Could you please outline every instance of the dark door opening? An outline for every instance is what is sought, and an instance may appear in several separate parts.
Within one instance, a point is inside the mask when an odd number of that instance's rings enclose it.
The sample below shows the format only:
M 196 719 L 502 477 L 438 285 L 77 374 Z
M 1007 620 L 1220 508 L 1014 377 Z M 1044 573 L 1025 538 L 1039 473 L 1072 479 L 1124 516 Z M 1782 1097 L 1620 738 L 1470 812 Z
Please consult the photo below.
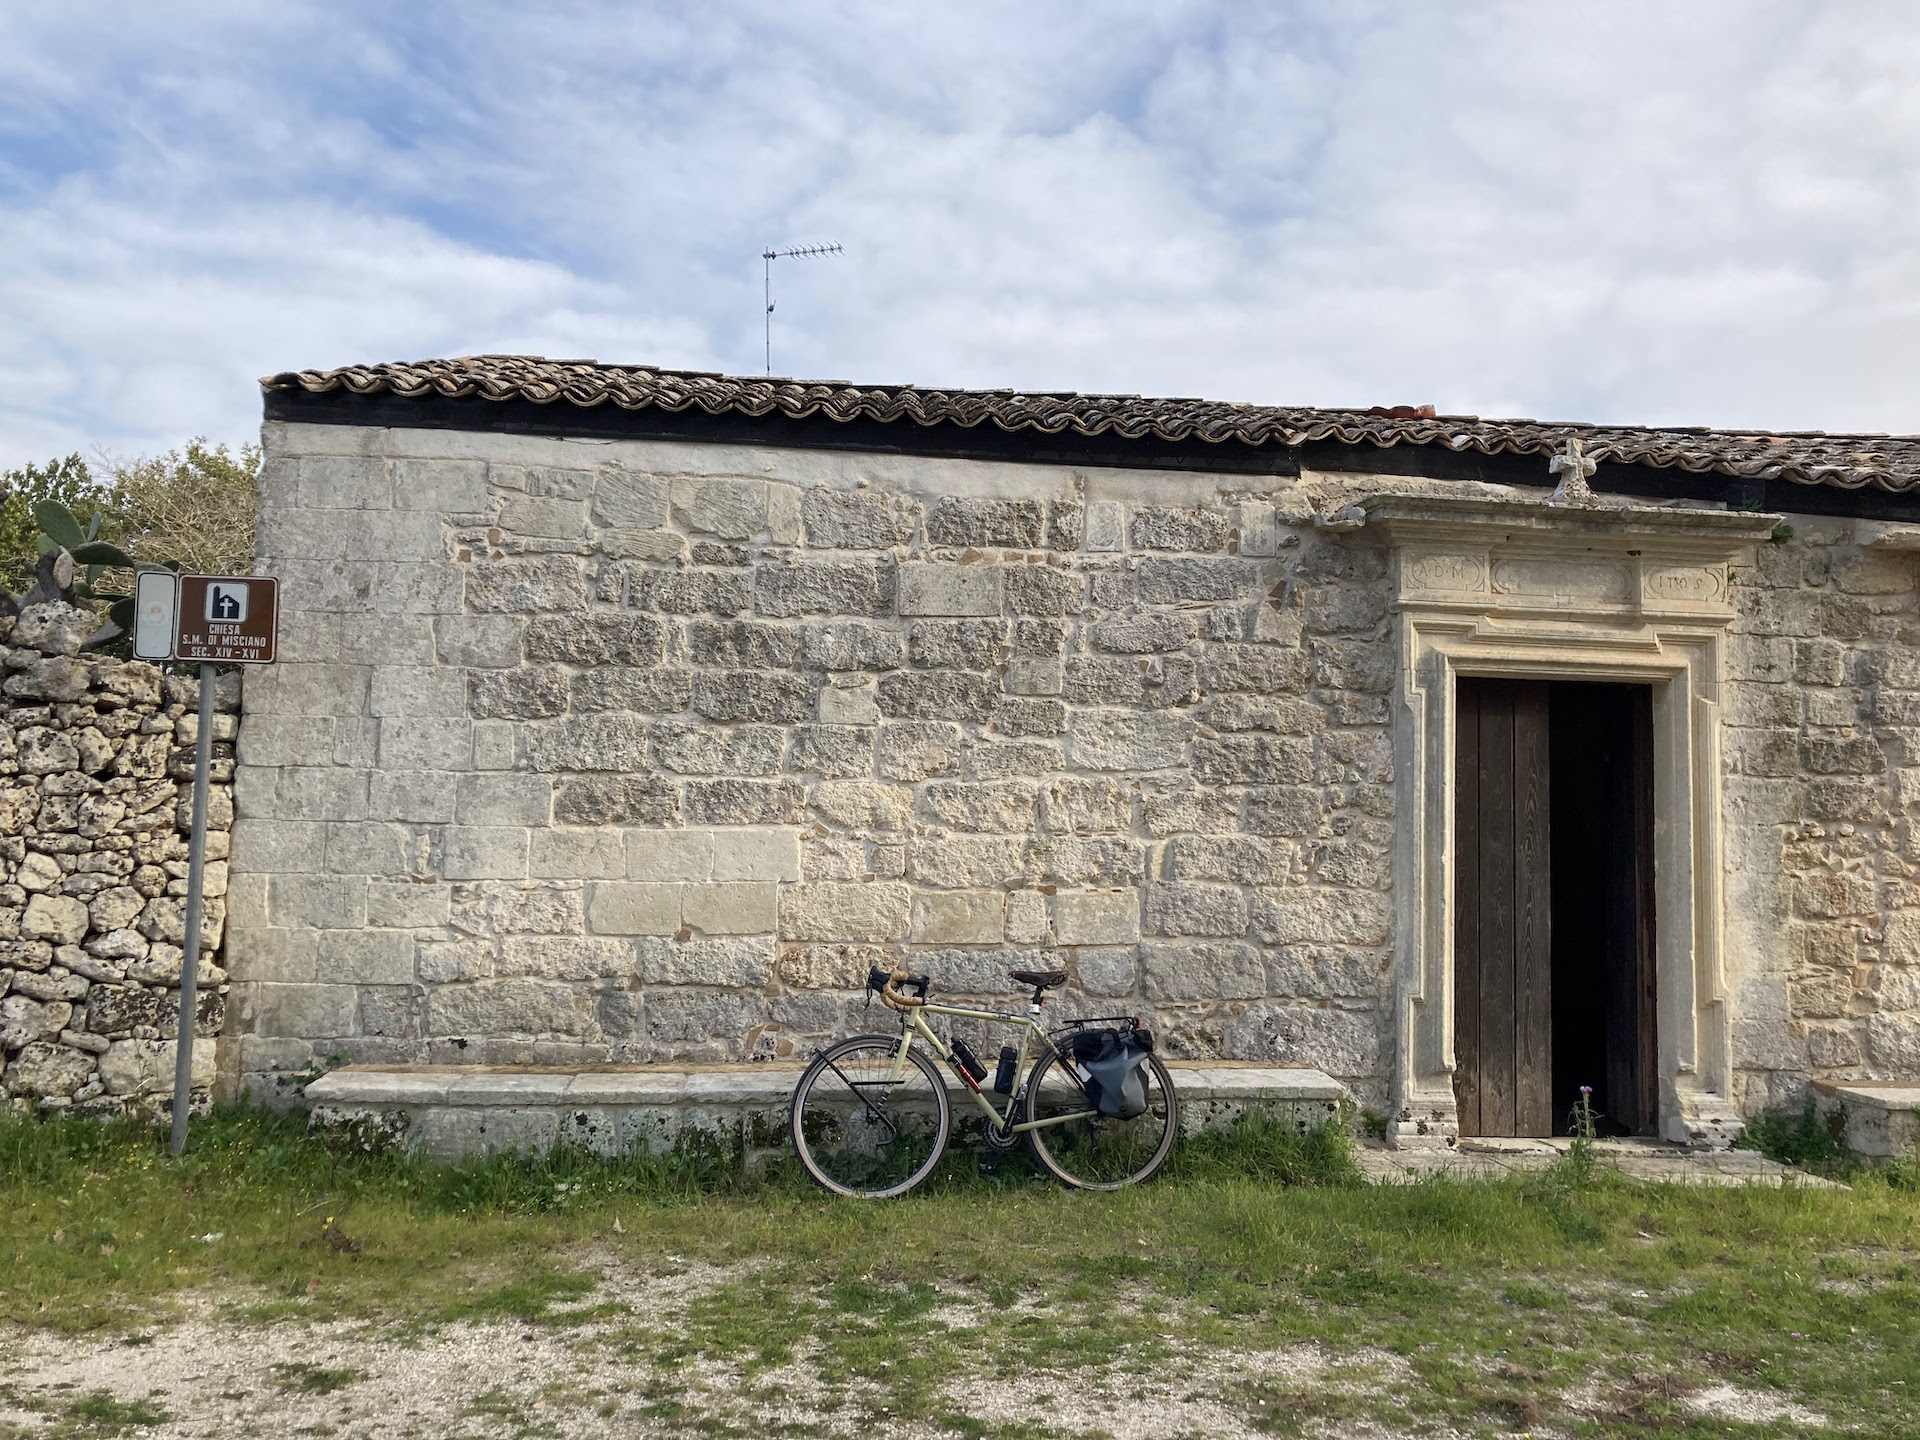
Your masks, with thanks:
M 1657 1130 L 1652 844 L 1652 693 L 1638 685 L 1461 678 L 1457 693 L 1455 873 L 1455 991 L 1456 1097 L 1464 1136 L 1542 1136 L 1567 1133 L 1581 1085 L 1591 1086 L 1601 1134 L 1650 1134 Z

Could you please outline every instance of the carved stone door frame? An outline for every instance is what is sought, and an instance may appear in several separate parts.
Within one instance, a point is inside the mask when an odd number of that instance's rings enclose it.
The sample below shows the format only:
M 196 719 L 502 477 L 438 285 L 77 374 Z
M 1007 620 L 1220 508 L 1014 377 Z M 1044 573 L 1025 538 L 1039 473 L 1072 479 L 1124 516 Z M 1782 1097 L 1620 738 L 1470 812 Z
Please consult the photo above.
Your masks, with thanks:
M 1723 954 L 1720 725 L 1726 633 L 1734 613 L 1727 568 L 1745 549 L 1767 538 L 1780 517 L 1720 511 L 1560 506 L 1486 499 L 1380 497 L 1362 502 L 1368 528 L 1391 546 L 1397 655 L 1395 744 L 1398 833 L 1395 858 L 1396 948 L 1391 1140 L 1396 1145 L 1450 1144 L 1459 1136 L 1455 1097 L 1453 909 L 1455 682 L 1460 675 L 1643 683 L 1653 690 L 1657 1005 L 1661 1135 L 1694 1144 L 1727 1144 L 1740 1125 L 1730 1102 L 1729 1023 Z

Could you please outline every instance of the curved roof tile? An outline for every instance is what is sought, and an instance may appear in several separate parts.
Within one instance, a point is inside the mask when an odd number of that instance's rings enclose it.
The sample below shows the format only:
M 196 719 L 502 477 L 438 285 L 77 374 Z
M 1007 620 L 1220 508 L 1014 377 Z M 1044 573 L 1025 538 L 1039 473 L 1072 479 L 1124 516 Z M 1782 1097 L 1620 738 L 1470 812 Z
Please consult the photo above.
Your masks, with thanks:
M 483 355 L 282 373 L 262 379 L 262 388 L 509 401 L 675 412 L 699 410 L 713 416 L 810 418 L 971 427 L 988 424 L 1010 432 L 1289 446 L 1318 441 L 1377 446 L 1418 445 L 1489 454 L 1548 455 L 1577 434 L 1594 460 L 1827 486 L 1905 493 L 1920 488 L 1920 437 L 1617 426 L 1437 415 L 1404 407 L 1370 410 L 1264 406 L 1183 398 L 948 389 L 751 377 L 529 356 Z

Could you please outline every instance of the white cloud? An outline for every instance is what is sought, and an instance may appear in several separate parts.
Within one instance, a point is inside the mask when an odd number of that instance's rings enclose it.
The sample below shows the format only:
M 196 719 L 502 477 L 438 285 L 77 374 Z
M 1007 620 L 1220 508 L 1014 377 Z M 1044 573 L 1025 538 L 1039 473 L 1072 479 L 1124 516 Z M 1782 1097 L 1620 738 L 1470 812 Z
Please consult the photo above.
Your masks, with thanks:
M 1198 394 L 1282 403 L 1421 403 L 1488 414 L 1797 427 L 1920 430 L 1912 337 L 1920 270 L 1910 239 L 1920 218 L 1920 14 L 1899 3 L 1505 4 L 898 6 L 758 0 L 723 8 L 489 5 L 419 13 L 356 5 L 113 7 L 0 11 L 0 464 L 74 448 L 153 449 L 200 431 L 240 440 L 258 419 L 254 376 L 277 368 L 503 349 L 754 371 L 759 366 L 761 245 L 841 239 L 844 259 L 779 263 L 775 368 L 844 378 Z

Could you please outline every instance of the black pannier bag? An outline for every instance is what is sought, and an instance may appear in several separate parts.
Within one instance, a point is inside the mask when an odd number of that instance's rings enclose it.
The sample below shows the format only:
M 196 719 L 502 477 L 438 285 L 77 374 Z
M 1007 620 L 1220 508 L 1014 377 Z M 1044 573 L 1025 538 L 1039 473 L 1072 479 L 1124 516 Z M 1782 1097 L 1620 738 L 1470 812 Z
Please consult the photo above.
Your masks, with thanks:
M 1070 1037 L 1063 1048 L 1084 1076 L 1084 1086 L 1100 1115 L 1130 1120 L 1147 1110 L 1147 1085 L 1143 1065 L 1152 1048 L 1152 1034 L 1146 1030 L 1082 1029 Z

